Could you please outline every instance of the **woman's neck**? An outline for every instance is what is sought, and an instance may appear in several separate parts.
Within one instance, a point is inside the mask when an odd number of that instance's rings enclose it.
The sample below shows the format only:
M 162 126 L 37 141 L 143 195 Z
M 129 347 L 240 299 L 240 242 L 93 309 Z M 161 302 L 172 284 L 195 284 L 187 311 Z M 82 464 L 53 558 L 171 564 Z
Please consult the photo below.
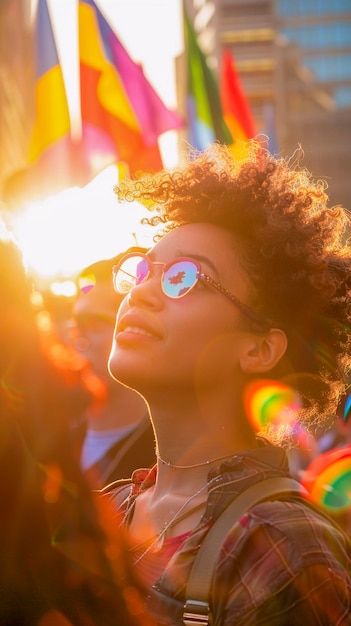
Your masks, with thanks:
M 197 394 L 196 390 L 188 391 L 182 389 L 180 392 L 163 395 L 159 393 L 155 398 L 148 398 L 150 413 L 156 434 L 159 453 L 165 461 L 178 465 L 189 465 L 206 461 L 255 446 L 255 435 L 248 421 L 242 406 L 242 401 L 232 393 L 220 393 L 215 390 L 209 390 L 205 393 Z
M 220 427 L 214 428 L 206 428 L 205 424 L 190 425 L 178 422 L 178 428 L 173 430 L 172 425 L 163 424 L 155 427 L 157 445 L 156 454 L 158 461 L 158 470 L 171 476 L 176 475 L 182 477 L 189 473 L 194 473 L 207 476 L 210 469 L 226 459 L 231 457 L 235 454 L 257 447 L 257 443 L 254 432 L 245 433 L 245 429 L 240 433 L 236 432 L 235 423 L 229 426 L 224 424 Z M 217 417 L 213 416 L 212 421 L 216 421 Z
M 152 539 L 157 536 L 163 539 L 181 534 L 190 530 L 199 522 L 205 510 L 210 482 L 208 475 L 208 468 L 203 466 L 189 469 L 182 469 L 172 468 L 158 461 L 158 471 L 155 485 L 143 493 L 136 499 L 134 514 L 130 526 L 131 535 L 137 543 L 147 539 Z

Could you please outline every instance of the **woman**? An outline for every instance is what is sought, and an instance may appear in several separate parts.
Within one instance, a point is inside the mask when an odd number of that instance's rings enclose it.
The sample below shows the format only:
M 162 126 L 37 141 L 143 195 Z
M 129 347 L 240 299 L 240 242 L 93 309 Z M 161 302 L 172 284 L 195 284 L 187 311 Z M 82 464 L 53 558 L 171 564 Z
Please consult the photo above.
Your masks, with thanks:
M 296 434 L 297 424 L 286 417 L 298 413 L 300 425 L 327 418 L 335 410 L 344 386 L 344 375 L 350 365 L 351 255 L 342 238 L 350 224 L 349 214 L 342 208 L 328 209 L 323 183 L 314 183 L 309 173 L 272 156 L 253 141 L 247 159 L 238 164 L 225 146 L 215 145 L 176 171 L 159 173 L 136 181 L 123 180 L 117 190 L 120 199 L 145 199 L 156 207 L 157 215 L 148 221 L 163 224 L 163 234 L 146 256 L 128 256 L 114 268 L 115 289 L 128 294 L 119 310 L 109 363 L 110 375 L 139 392 L 148 403 L 157 441 L 157 466 L 150 471 L 135 471 L 131 486 L 115 486 L 108 495 L 124 513 L 135 565 L 147 588 L 184 604 L 184 592 L 194 558 L 207 532 L 229 501 L 249 486 L 269 478 L 289 475 L 286 453 L 281 445 L 283 435 Z M 229 532 L 217 563 L 211 598 L 212 625 L 351 624 L 351 552 L 342 535 L 303 502 L 289 499 L 255 505 Z M 297 402 L 286 407 L 284 423 L 269 423 L 259 438 L 249 418 L 251 392 L 264 380 L 292 391 Z M 158 624 L 177 623 L 169 608 L 159 608 L 155 599 L 150 603 Z M 184 623 L 208 623 L 201 619 Z

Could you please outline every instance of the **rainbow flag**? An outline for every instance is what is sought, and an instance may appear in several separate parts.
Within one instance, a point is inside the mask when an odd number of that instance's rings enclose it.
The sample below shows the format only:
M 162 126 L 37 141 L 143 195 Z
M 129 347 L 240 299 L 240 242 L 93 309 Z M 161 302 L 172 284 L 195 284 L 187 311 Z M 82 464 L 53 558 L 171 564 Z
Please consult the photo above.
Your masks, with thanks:
M 87 157 L 90 161 L 91 170 L 94 175 L 111 163 L 124 162 L 131 175 L 141 171 L 149 171 L 162 169 L 163 165 L 158 143 L 159 135 L 169 130 L 182 128 L 183 123 L 180 117 L 166 107 L 145 77 L 142 68 L 133 61 L 105 19 L 93 0 L 80 0 L 78 5 L 79 15 L 79 42 L 82 139 Z
M 220 90 L 220 97 L 224 118 L 227 125 L 234 140 L 238 140 L 245 141 L 253 137 L 257 134 L 255 121 L 250 108 L 248 100 L 244 91 L 240 77 L 236 69 L 234 59 L 231 53 L 228 49 L 223 49 L 222 54 Z
M 217 140 L 223 143 L 232 144 L 232 137 L 224 120 L 217 83 L 204 55 L 198 44 L 196 35 L 188 17 L 184 11 L 184 26 L 187 79 L 187 97 L 186 101 L 188 132 L 188 140 L 192 147 L 202 150 L 212 143 Z

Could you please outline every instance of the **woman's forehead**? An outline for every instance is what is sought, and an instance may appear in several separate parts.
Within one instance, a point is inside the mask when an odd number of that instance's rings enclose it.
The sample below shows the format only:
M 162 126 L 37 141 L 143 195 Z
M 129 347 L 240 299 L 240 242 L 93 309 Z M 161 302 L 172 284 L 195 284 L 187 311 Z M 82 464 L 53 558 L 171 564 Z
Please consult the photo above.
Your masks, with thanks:
M 154 256 L 163 253 L 167 253 L 172 255 L 179 254 L 192 256 L 192 254 L 200 255 L 204 257 L 222 257 L 221 251 L 226 255 L 231 255 L 235 256 L 235 240 L 230 232 L 223 228 L 215 225 L 201 222 L 183 225 L 176 228 L 168 233 L 154 246 L 150 252 L 150 256 Z

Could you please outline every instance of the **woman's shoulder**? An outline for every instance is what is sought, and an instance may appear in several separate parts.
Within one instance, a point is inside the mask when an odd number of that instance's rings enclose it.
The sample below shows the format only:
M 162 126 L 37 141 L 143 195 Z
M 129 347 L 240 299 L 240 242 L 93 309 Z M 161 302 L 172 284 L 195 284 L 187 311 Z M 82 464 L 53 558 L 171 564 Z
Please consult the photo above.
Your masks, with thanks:
M 291 559 L 298 569 L 317 562 L 324 565 L 339 564 L 348 571 L 349 578 L 351 582 L 351 542 L 341 527 L 320 507 L 309 502 L 291 499 L 292 500 L 279 500 L 260 503 L 247 512 L 240 521 L 245 530 L 242 540 L 251 544 L 252 535 L 256 537 L 256 546 L 261 545 L 263 551 L 277 552 L 287 550 Z M 261 536 L 261 543 L 257 540 Z

